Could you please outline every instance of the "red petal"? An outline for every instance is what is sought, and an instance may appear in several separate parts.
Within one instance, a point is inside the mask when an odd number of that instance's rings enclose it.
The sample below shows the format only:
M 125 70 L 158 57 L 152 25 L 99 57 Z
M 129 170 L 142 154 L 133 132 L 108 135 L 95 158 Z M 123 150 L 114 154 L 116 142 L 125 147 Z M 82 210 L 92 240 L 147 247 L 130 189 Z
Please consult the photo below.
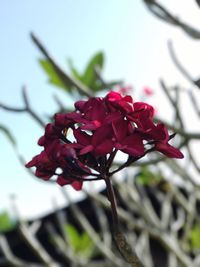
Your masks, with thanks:
M 75 181 L 71 183 L 71 185 L 74 189 L 78 191 L 82 189 L 83 182 L 81 181 Z
M 89 145 L 80 150 L 79 154 L 82 155 L 90 152 L 94 149 L 92 145 Z
M 87 134 L 79 129 L 75 129 L 73 133 L 74 133 L 74 137 L 76 138 L 77 142 L 81 144 L 81 145 L 85 145 L 86 146 L 90 144 L 91 142 L 91 136 Z
M 142 156 L 144 153 L 144 146 L 142 140 L 140 136 L 136 134 L 133 134 L 124 139 L 121 143 L 116 144 L 116 148 L 120 149 L 122 151 L 127 154 L 131 156 Z
M 108 154 L 112 152 L 113 148 L 113 142 L 110 140 L 106 140 L 100 144 L 96 147 L 95 146 L 94 153 L 95 155 L 99 156 L 103 156 Z
M 128 128 L 128 121 L 126 121 L 122 118 L 119 119 L 114 121 L 113 121 L 112 125 L 114 133 L 118 141 L 120 141 L 124 139 L 127 134 Z
M 81 101 L 77 101 L 74 105 L 76 109 L 81 111 L 82 113 L 84 109 L 84 107 L 87 101 L 83 100 L 79 100 Z
M 69 181 L 65 179 L 61 176 L 58 176 L 57 180 L 55 181 L 61 186 L 63 186 L 69 184 Z
M 156 150 L 161 152 L 168 157 L 173 158 L 184 158 L 184 156 L 180 150 L 168 144 L 162 143 L 157 143 L 155 146 L 155 148 Z
M 73 179 L 72 178 L 66 179 L 65 180 L 62 176 L 58 176 L 57 181 L 56 181 L 60 186 L 64 186 L 70 184 L 74 189 L 78 191 L 81 190 L 83 182 L 81 181 L 73 181 Z
M 53 173 L 50 173 L 36 169 L 35 174 L 36 176 L 43 179 L 44 180 L 48 180 L 52 177 Z
M 122 98 L 121 94 L 114 91 L 112 91 L 107 94 L 106 99 L 108 99 L 110 101 L 115 101 L 123 99 Z
M 111 139 L 112 137 L 112 127 L 110 125 L 106 125 L 101 127 L 96 130 L 92 137 L 92 145 L 95 147 L 99 145 L 100 144 L 104 143 L 104 141 L 108 140 L 106 139 Z
M 82 130 L 91 130 L 89 131 L 95 130 L 101 126 L 101 123 L 99 121 L 95 120 L 90 122 L 84 124 L 84 125 L 80 127 Z
M 37 160 L 38 156 L 34 156 L 36 157 L 33 157 L 33 159 L 27 163 L 26 163 L 25 167 L 30 168 L 31 167 L 36 166 L 36 165 L 38 161 Z

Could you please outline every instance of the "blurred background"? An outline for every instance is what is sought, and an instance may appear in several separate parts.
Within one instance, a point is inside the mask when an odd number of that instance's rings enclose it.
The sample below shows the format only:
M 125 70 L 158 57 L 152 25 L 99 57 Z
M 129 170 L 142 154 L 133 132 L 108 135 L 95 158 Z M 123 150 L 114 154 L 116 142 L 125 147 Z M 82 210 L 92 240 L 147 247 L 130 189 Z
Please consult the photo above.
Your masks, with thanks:
M 8 0 L 0 3 L 0 33 L 1 37 L 0 48 L 0 102 L 12 107 L 23 108 L 22 87 L 26 86 L 30 104 L 46 123 L 50 120 L 48 116 L 57 111 L 57 105 L 54 99 L 55 94 L 60 98 L 65 105 L 72 105 L 73 99 L 63 91 L 48 83 L 48 78 L 39 64 L 39 59 L 43 57 L 29 36 L 32 31 L 37 36 L 65 70 L 69 71 L 69 59 L 81 73 L 92 55 L 100 51 L 104 52 L 105 60 L 103 74 L 104 80 L 123 80 L 127 86 L 132 86 L 134 99 L 141 100 L 143 87 L 151 87 L 154 93 L 148 100 L 158 111 L 160 116 L 165 116 L 165 120 L 170 120 L 171 116 L 168 103 L 162 96 L 159 83 L 159 78 L 163 78 L 167 81 L 168 85 L 177 84 L 187 87 L 189 83 L 181 74 L 174 65 L 169 55 L 169 51 L 167 47 L 167 41 L 172 40 L 178 56 L 196 78 L 199 74 L 199 63 L 200 53 L 198 40 L 193 40 L 180 29 L 158 20 L 148 11 L 143 1 L 124 1 L 116 0 L 104 1 L 61 0 L 57 1 L 21 0 L 12 1 Z M 43 129 L 25 113 L 17 113 L 0 110 L 0 124 L 6 126 L 12 134 L 18 144 L 14 148 L 2 131 L 0 134 L 0 153 L 1 175 L 0 211 L 7 210 L 12 213 L 12 208 L 9 200 L 15 196 L 20 215 L 24 218 L 30 218 L 47 213 L 52 210 L 51 200 L 55 198 L 59 206 L 65 205 L 65 201 L 61 194 L 57 185 L 43 183 L 29 174 L 20 162 L 17 155 L 22 155 L 26 162 L 41 150 L 36 144 L 38 139 L 43 133 Z M 163 4 L 176 15 L 182 17 L 193 26 L 200 25 L 199 10 L 195 1 L 168 1 L 164 0 Z M 180 103 L 184 111 L 188 114 L 191 108 L 187 102 Z M 194 118 L 189 121 L 191 127 L 198 128 Z M 82 195 L 73 191 L 73 197 L 78 198 Z
M 83 185 L 87 192 L 78 192 L 67 186 L 63 190 L 55 183 L 42 182 L 23 166 L 23 165 L 42 150 L 36 143 L 44 131 L 40 124 L 51 122 L 53 114 L 63 109 L 71 110 L 75 101 L 86 96 L 78 91 L 76 86 L 72 86 L 71 78 L 83 86 L 88 86 L 90 95 L 103 96 L 109 89 L 120 90 L 121 86 L 130 93 L 135 101 L 145 101 L 154 106 L 156 111 L 156 120 L 164 122 L 172 133 L 178 133 L 173 140 L 175 146 L 180 148 L 186 158 L 180 161 L 163 157 L 158 153 L 138 163 L 116 176 L 113 182 L 117 194 L 118 210 L 120 224 L 132 247 L 146 267 L 200 267 L 200 189 L 199 184 L 200 162 L 199 158 L 200 142 L 199 126 L 200 110 L 200 100 L 199 96 L 200 80 L 199 62 L 200 56 L 200 16 L 199 1 L 149 0 L 126 1 L 114 0 L 107 1 L 71 0 L 48 1 L 30 0 L 0 1 L 0 164 L 1 168 L 0 185 L 0 266 L 36 267 L 40 266 L 55 267 L 69 266 L 74 267 L 130 267 L 120 256 L 112 242 L 112 229 L 109 203 L 104 193 L 93 193 L 102 190 L 105 186 L 100 182 L 90 183 Z M 52 62 L 64 70 L 65 84 L 61 78 L 59 70 Z M 93 79 L 90 84 L 86 78 L 88 69 Z

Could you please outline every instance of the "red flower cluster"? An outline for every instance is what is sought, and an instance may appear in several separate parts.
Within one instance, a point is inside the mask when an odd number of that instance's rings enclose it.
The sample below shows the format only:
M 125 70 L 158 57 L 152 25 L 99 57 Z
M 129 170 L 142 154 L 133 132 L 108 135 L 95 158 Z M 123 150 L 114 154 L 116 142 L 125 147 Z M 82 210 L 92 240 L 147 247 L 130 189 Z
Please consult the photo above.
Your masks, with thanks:
M 104 98 L 96 97 L 92 97 L 86 101 L 79 101 L 75 103 L 75 111 L 70 113 L 56 114 L 54 123 L 48 124 L 46 127 L 44 136 L 39 139 L 38 144 L 44 147 L 43 151 L 26 164 L 26 167 L 36 167 L 35 175 L 45 180 L 49 180 L 52 176 L 56 175 L 58 184 L 63 185 L 70 184 L 77 190 L 81 189 L 83 181 L 103 179 L 103 176 L 111 176 L 112 174 L 109 169 L 118 150 L 128 154 L 128 162 L 130 163 L 142 157 L 149 152 L 156 150 L 172 158 L 183 158 L 183 154 L 179 150 L 168 143 L 170 137 L 165 126 L 161 123 L 156 125 L 153 121 L 153 116 L 154 112 L 153 107 L 143 102 L 133 102 L 131 95 L 122 97 L 119 93 L 111 91 Z M 128 167 L 128 164 L 123 165 Z

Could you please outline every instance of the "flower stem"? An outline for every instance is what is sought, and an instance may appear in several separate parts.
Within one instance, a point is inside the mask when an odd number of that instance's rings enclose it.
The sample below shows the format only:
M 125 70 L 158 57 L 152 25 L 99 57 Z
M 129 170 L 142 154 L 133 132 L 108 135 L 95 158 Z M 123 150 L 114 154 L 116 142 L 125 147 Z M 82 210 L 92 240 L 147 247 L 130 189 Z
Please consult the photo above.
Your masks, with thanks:
M 114 239 L 117 246 L 123 258 L 129 263 L 131 267 L 144 267 L 144 266 L 141 262 L 133 248 L 130 245 L 127 241 L 123 233 L 118 228 L 113 234 Z
M 114 150 L 110 155 L 107 161 L 107 162 L 106 169 L 107 167 L 107 172 L 109 172 L 110 167 L 116 155 L 117 151 L 117 149 L 114 149 Z
M 119 251 L 123 258 L 129 263 L 131 267 L 144 267 L 142 263 L 140 261 L 138 257 L 135 252 L 128 243 L 124 235 L 121 231 L 119 225 L 119 221 L 117 212 L 117 208 L 115 194 L 113 188 L 113 186 L 111 182 L 110 177 L 105 177 L 107 178 L 104 178 L 106 184 L 107 190 L 107 194 L 109 202 L 110 201 L 113 224 L 113 237 Z
M 110 201 L 112 217 L 113 221 L 113 225 L 116 230 L 119 226 L 119 221 L 117 212 L 117 208 L 115 196 L 114 190 L 110 179 L 111 178 L 107 177 L 106 176 L 105 181 L 107 189 L 107 194 L 109 202 Z

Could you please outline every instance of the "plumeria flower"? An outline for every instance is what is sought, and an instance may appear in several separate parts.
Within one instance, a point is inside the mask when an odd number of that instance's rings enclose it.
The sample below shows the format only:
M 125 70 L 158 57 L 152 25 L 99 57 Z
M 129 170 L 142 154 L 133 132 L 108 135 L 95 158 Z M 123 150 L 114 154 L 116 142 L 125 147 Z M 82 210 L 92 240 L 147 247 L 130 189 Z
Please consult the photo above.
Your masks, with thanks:
M 87 100 L 83 100 L 77 101 L 74 105 L 75 109 L 73 112 L 56 114 L 54 118 L 54 122 L 47 124 L 44 135 L 39 139 L 38 144 L 44 148 L 42 152 L 25 165 L 28 167 L 36 167 L 35 175 L 44 180 L 48 180 L 56 176 L 57 183 L 62 186 L 70 183 L 74 189 L 81 190 L 84 181 L 100 180 L 111 177 L 116 172 L 126 167 L 153 151 L 157 151 L 171 158 L 183 158 L 182 152 L 178 149 L 169 144 L 171 138 L 165 125 L 161 123 L 155 124 L 153 120 L 154 116 L 154 108 L 150 105 L 144 102 L 134 102 L 131 96 L 124 96 L 117 92 L 111 91 L 104 97 L 92 97 Z M 110 168 L 118 150 L 128 155 L 128 159 L 117 169 L 113 172 Z

